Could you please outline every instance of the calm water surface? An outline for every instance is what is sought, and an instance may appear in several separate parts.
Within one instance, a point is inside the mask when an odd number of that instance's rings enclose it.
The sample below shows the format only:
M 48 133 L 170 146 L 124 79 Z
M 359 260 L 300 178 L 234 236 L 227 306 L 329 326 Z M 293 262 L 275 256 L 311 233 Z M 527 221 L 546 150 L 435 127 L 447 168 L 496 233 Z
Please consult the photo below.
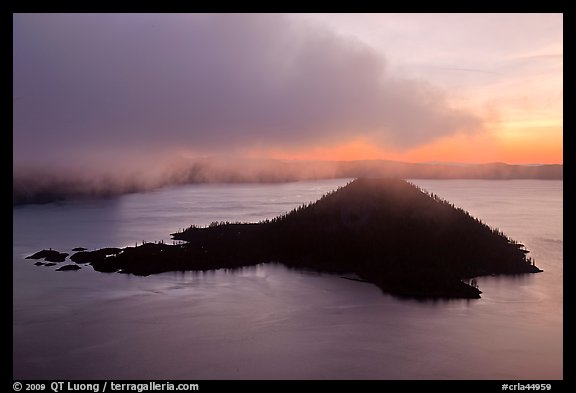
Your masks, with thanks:
M 76 379 L 503 379 L 562 379 L 562 278 L 563 272 L 562 181 L 412 180 L 416 184 L 456 204 L 525 245 L 544 273 L 513 278 L 478 278 L 483 295 L 481 300 L 425 302 L 401 300 L 384 294 L 374 286 L 330 276 L 289 270 L 281 265 L 267 264 L 232 272 L 221 270 L 203 273 L 169 273 L 148 277 L 98 273 L 87 267 L 75 272 L 56 272 L 53 267 L 37 267 L 23 257 L 48 246 L 66 252 L 75 247 L 128 246 L 140 241 L 170 240 L 170 233 L 193 224 L 207 224 L 214 220 L 251 221 L 274 217 L 346 183 L 345 179 L 278 184 L 190 185 L 96 201 L 81 201 L 19 207 L 13 209 L 13 378 Z

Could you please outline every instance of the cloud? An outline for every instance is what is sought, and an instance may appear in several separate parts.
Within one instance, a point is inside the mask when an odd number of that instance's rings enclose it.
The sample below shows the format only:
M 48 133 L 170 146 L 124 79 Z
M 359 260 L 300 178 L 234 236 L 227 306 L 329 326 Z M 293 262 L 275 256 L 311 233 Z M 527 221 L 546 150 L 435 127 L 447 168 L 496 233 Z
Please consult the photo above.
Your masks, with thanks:
M 15 165 L 57 162 L 66 165 L 92 160 L 104 164 L 108 158 L 122 159 L 127 154 L 171 152 L 181 148 L 204 153 L 237 152 L 252 146 L 297 148 L 363 136 L 381 146 L 409 148 L 458 132 L 469 132 L 481 128 L 481 120 L 472 114 L 451 107 L 441 92 L 423 81 L 406 79 L 388 72 L 384 58 L 364 43 L 290 16 L 254 14 L 213 15 L 201 14 L 14 14 L 13 59 L 13 125 Z

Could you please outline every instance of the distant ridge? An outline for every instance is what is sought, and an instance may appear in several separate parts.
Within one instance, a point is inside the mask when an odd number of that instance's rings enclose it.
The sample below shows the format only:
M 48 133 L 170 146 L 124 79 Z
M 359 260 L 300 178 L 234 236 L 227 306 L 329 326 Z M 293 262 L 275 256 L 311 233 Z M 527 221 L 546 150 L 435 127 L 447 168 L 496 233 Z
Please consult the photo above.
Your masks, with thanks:
M 563 180 L 563 165 L 558 164 L 544 165 L 513 165 L 502 163 L 477 164 L 439 163 L 411 163 L 382 160 L 348 161 L 295 161 L 204 158 L 184 166 L 168 171 L 162 176 L 152 180 L 147 178 L 86 175 L 84 177 L 32 171 L 15 172 L 13 178 L 13 204 L 41 203 L 82 198 L 98 198 L 145 191 L 171 185 L 203 183 L 239 183 L 254 182 L 269 183 L 338 178 L 377 177 L 395 177 L 407 179 L 528 179 Z
M 119 272 L 146 275 L 170 271 L 205 270 L 224 268 L 231 269 L 268 262 L 280 262 L 290 267 L 337 273 L 354 273 L 362 280 L 373 283 L 388 293 L 409 297 L 479 298 L 481 292 L 472 278 L 485 275 L 534 273 L 540 272 L 522 245 L 509 238 L 497 229 L 491 228 L 461 209 L 401 179 L 387 178 L 383 179 L 358 179 L 310 204 L 304 205 L 284 215 L 258 223 L 214 223 L 205 228 L 191 227 L 182 232 L 172 234 L 173 238 L 187 243 L 171 245 L 160 243 L 150 243 L 122 249 L 110 248 L 94 251 L 81 251 L 71 256 L 71 260 L 79 264 L 90 263 L 96 271 Z
M 354 177 L 365 176 L 393 176 L 408 179 L 412 178 L 417 179 L 526 179 L 563 180 L 563 165 L 558 164 L 542 165 L 515 165 L 503 163 L 472 164 L 452 163 L 411 163 L 392 161 L 378 161 L 355 161 L 339 163 L 339 173 L 345 177 L 349 174 Z

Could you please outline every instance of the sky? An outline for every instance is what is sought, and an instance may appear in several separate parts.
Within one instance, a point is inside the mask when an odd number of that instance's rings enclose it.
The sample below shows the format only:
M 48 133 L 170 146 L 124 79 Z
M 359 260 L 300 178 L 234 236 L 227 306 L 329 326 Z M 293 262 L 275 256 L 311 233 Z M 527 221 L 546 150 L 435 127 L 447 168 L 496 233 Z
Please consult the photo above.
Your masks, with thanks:
M 562 163 L 563 47 L 563 14 L 72 14 L 13 14 L 13 152 L 15 172 L 20 168 L 119 168 L 144 165 L 153 166 L 205 156 L 228 156 L 291 160 L 347 160 L 380 159 L 420 162 L 432 161 L 478 163 L 503 162 L 515 164 Z

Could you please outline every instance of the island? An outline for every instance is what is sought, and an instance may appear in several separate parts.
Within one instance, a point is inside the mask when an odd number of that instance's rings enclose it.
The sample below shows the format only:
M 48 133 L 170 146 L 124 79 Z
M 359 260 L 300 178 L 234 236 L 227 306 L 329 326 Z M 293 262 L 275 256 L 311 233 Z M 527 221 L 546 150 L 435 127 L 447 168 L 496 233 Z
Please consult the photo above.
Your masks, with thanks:
M 49 249 L 51 250 L 42 250 L 34 254 L 27 257 L 25 258 L 28 259 L 44 259 L 44 260 L 52 263 L 59 262 L 63 262 L 69 254 L 67 253 L 61 253 L 55 250 Z
M 269 262 L 281 263 L 291 268 L 350 275 L 356 279 L 374 284 L 387 293 L 399 296 L 423 298 L 480 298 L 476 277 L 490 275 L 512 275 L 541 272 L 522 244 L 511 239 L 498 229 L 491 227 L 451 203 L 404 180 L 396 178 L 359 178 L 325 195 L 317 201 L 299 207 L 283 215 L 256 223 L 215 222 L 205 227 L 192 226 L 171 236 L 180 244 L 150 243 L 122 248 L 108 248 L 92 251 L 79 251 L 69 258 L 77 264 L 90 264 L 96 271 L 129 273 L 143 276 L 172 271 L 200 271 L 225 268 L 232 269 Z

